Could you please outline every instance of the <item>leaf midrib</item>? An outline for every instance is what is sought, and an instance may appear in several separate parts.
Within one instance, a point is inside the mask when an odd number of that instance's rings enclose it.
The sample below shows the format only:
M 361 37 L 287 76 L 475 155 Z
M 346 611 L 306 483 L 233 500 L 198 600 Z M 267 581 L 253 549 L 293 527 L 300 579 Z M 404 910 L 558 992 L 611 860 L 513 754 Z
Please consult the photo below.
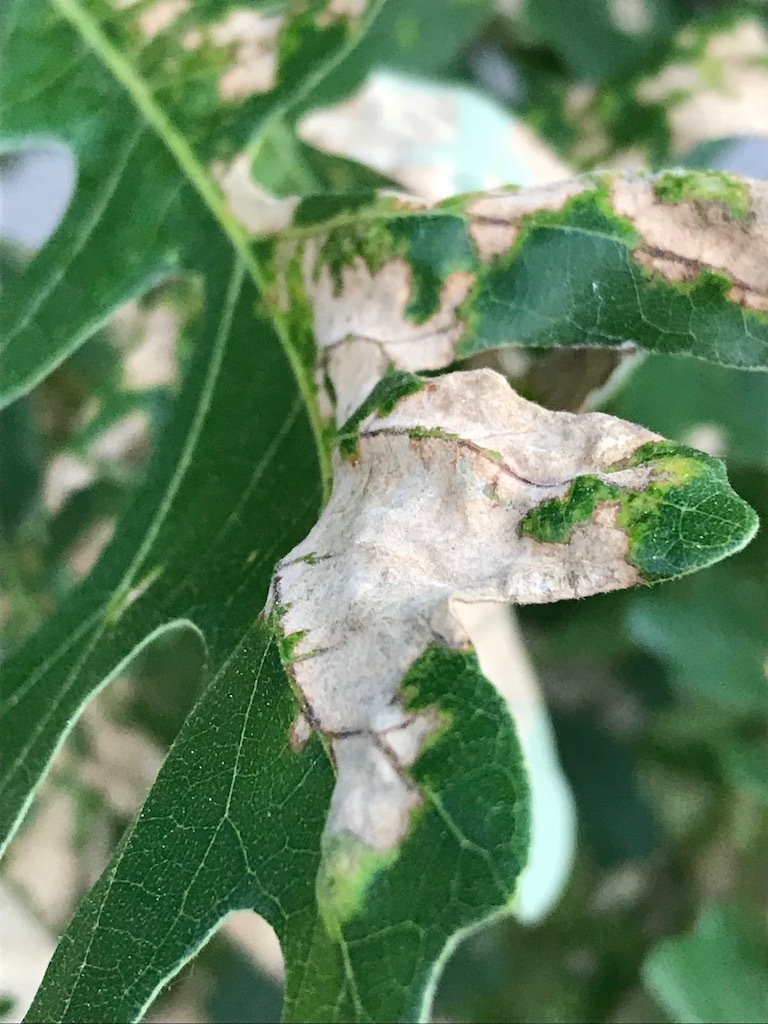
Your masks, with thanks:
M 173 157 L 183 175 L 190 183 L 222 229 L 250 274 L 260 292 L 266 291 L 266 277 L 250 246 L 247 235 L 227 208 L 217 188 L 181 132 L 175 126 L 129 61 L 111 43 L 92 16 L 85 10 L 79 0 L 50 0 L 62 16 L 69 21 L 95 56 L 109 71 L 126 92 L 138 110 Z M 330 454 L 325 443 L 321 419 L 313 384 L 298 354 L 282 330 L 279 323 L 275 323 L 276 332 L 292 369 L 310 421 L 325 489 L 330 485 Z

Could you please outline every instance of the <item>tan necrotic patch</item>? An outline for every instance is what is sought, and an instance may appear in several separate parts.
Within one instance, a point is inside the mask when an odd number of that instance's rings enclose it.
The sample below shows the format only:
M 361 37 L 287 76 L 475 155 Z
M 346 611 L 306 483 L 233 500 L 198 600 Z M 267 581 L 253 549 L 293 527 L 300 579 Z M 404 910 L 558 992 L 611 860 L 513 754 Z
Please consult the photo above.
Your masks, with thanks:
M 221 187 L 229 210 L 235 218 L 250 234 L 259 235 L 275 233 L 288 227 L 299 202 L 299 197 L 278 197 L 271 194 L 256 183 L 251 173 L 252 158 L 246 152 L 242 152 L 229 161 L 215 161 L 211 166 L 211 174 Z
M 190 8 L 190 0 L 160 0 L 154 5 L 141 11 L 137 19 L 137 24 L 145 39 L 149 41 L 170 28 L 180 15 Z
M 765 310 L 768 293 L 768 185 L 761 182 L 743 182 L 750 199 L 750 216 L 744 219 L 733 217 L 720 203 L 691 200 L 672 205 L 661 202 L 655 193 L 653 179 L 627 176 L 615 178 L 612 185 L 612 204 L 616 213 L 630 220 L 644 241 L 633 256 L 648 269 L 656 271 L 674 282 L 694 280 L 704 269 L 721 271 L 733 279 L 734 285 L 730 297 L 742 305 Z
M 253 95 L 268 92 L 274 87 L 277 70 L 278 39 L 283 22 L 282 16 L 266 15 L 252 9 L 244 8 L 231 10 L 221 22 L 209 26 L 208 35 L 215 45 L 228 48 L 231 52 L 232 62 L 219 78 L 219 96 L 224 101 L 243 100 Z M 196 41 L 196 37 L 187 37 L 186 44 L 190 49 Z
M 470 219 L 469 232 L 482 261 L 489 262 L 512 249 L 521 226 L 527 216 L 540 211 L 558 212 L 574 197 L 587 187 L 585 182 L 578 179 L 570 179 L 551 185 L 528 188 L 523 190 L 503 189 L 492 190 L 473 200 L 467 205 L 466 211 Z
M 438 309 L 427 321 L 416 323 L 408 317 L 406 311 L 413 294 L 412 268 L 404 258 L 394 258 L 378 269 L 372 270 L 360 256 L 342 269 L 340 287 L 327 265 L 317 263 L 323 239 L 312 239 L 305 245 L 302 257 L 304 287 L 313 311 L 314 333 L 319 352 L 318 381 L 321 387 L 326 373 L 334 386 L 337 423 L 342 424 L 365 398 L 389 366 L 411 371 L 439 369 L 453 362 L 456 344 L 465 329 L 456 312 L 466 298 L 474 281 L 474 275 L 459 270 L 445 280 Z

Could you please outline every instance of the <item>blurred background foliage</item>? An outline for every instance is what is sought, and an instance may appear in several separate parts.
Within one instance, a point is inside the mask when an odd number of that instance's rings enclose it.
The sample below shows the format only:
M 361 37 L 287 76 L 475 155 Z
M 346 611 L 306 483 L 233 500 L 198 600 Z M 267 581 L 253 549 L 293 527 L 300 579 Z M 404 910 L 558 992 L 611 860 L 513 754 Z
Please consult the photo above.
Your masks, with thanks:
M 520 610 L 523 631 L 553 719 L 561 761 L 575 797 L 579 822 L 578 856 L 570 881 L 556 908 L 535 927 L 502 919 L 462 942 L 445 969 L 435 1008 L 436 1020 L 515 1022 L 768 1021 L 768 539 L 764 530 L 743 553 L 709 570 L 652 592 L 638 591 Z M 768 9 L 764 3 L 667 0 L 388 0 L 372 31 L 306 101 L 303 121 L 275 124 L 255 155 L 251 175 L 277 195 L 397 184 L 436 194 L 510 181 L 532 184 L 562 165 L 566 173 L 599 167 L 698 166 L 768 178 Z M 200 299 L 194 281 L 165 284 L 101 331 L 31 393 L 0 413 L 0 658 L 24 641 L 91 566 L 136 487 L 171 405 Z M 141 799 L 200 686 L 201 649 L 187 637 L 151 648 L 131 674 L 99 697 L 79 722 L 4 869 L 3 890 L 37 937 L 41 971 L 53 937 L 99 872 Z M 616 359 L 568 352 L 564 357 L 543 354 L 502 367 L 525 393 L 554 408 L 601 408 L 725 457 L 735 489 L 768 520 L 768 377 L 667 357 Z M 267 932 L 249 940 L 233 925 L 178 977 L 152 1013 L 152 1020 L 272 1021 L 280 1014 L 279 959 Z M 0 158 L 5 201 L 0 252 L 0 285 L 8 281 L 42 241 L 24 228 L 37 155 Z M 33 199 L 65 206 L 72 170 L 58 154 Z M 0 1018 L 17 1019 L 24 992 L 0 975 Z M 434 110 L 451 114 L 430 136 L 427 126 Z M 369 133 L 353 127 L 359 110 L 369 115 Z M 334 122 L 316 113 L 337 104 Z

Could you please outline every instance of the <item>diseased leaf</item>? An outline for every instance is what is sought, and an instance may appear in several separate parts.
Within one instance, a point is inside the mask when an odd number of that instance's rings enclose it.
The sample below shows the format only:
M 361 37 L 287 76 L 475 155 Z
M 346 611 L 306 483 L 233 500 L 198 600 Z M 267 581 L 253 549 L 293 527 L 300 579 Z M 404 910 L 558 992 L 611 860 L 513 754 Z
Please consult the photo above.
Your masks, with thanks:
M 433 648 L 410 669 L 406 681 L 413 709 L 438 706 L 446 727 L 413 767 L 413 780 L 425 797 L 418 824 L 389 871 L 371 880 L 369 891 L 344 892 L 348 907 L 362 901 L 365 908 L 331 935 L 318 917 L 315 892 L 321 832 L 333 780 L 331 765 L 317 736 L 300 749 L 288 741 L 297 705 L 285 679 L 272 629 L 260 623 L 251 629 L 209 687 L 178 737 L 138 820 L 76 916 L 55 955 L 42 990 L 30 1011 L 30 1020 L 87 1021 L 136 1021 L 167 977 L 193 953 L 228 911 L 251 906 L 275 926 L 287 961 L 286 1020 L 420 1020 L 426 1012 L 445 938 L 509 902 L 525 855 L 527 825 L 524 781 L 517 742 L 502 702 L 479 672 L 473 655 Z M 125 983 L 123 973 L 127 963 L 143 965 Z M 464 774 L 473 784 L 473 801 L 465 800 Z M 133 909 L 126 919 L 126 899 Z
M 252 146 L 262 129 L 312 90 L 375 12 L 333 1 L 276 10 L 170 0 L 111 6 L 96 0 L 18 1 L 9 15 L 2 146 L 53 136 L 76 153 L 80 176 L 72 206 L 51 242 L 4 294 L 0 394 L 4 404 L 33 386 L 128 299 L 170 276 L 199 275 L 204 295 L 202 322 L 175 409 L 144 487 L 91 575 L 33 640 L 4 663 L 0 699 L 0 838 L 9 841 L 50 762 L 88 699 L 157 638 L 187 630 L 204 644 L 209 684 L 182 728 L 144 808 L 61 940 L 29 1020 L 135 1020 L 231 910 L 250 907 L 273 922 L 287 962 L 286 1016 L 290 1020 L 425 1019 L 442 957 L 463 930 L 512 905 L 527 855 L 529 796 L 510 706 L 483 675 L 455 607 L 456 601 L 543 602 L 669 578 L 708 565 L 743 546 L 755 532 L 755 515 L 731 490 L 718 460 L 608 416 L 549 413 L 517 396 L 500 376 L 486 370 L 419 377 L 476 352 L 504 345 L 642 347 L 753 367 L 766 366 L 768 289 L 760 259 L 767 206 L 762 186 L 720 176 L 594 177 L 543 190 L 497 192 L 451 200 L 431 209 L 406 197 L 336 196 L 277 204 L 271 228 L 280 234 L 253 244 L 234 193 L 251 185 Z M 314 514 L 333 459 L 333 495 L 314 529 Z
M 454 602 L 503 601 L 521 604 L 561 600 L 668 578 L 698 568 L 742 547 L 757 529 L 755 513 L 729 489 L 721 463 L 699 452 L 663 441 L 643 429 L 597 413 L 580 415 L 547 411 L 520 398 L 491 370 L 450 373 L 415 386 L 415 376 L 401 373 L 386 378 L 341 434 L 343 447 L 334 464 L 334 494 L 308 537 L 277 565 L 271 597 L 285 637 L 286 660 L 305 709 L 292 728 L 297 743 L 316 729 L 326 738 L 336 766 L 337 780 L 324 834 L 323 901 L 326 918 L 347 920 L 351 886 L 356 896 L 375 866 L 382 867 L 405 838 L 422 799 L 407 774 L 426 740 L 441 729 L 441 715 L 432 708 L 414 716 L 407 707 L 407 667 L 435 641 L 455 649 L 469 644 Z
M 652 54 L 634 72 L 591 85 L 533 71 L 525 108 L 527 116 L 554 145 L 571 167 L 586 170 L 596 167 L 648 165 L 657 168 L 679 164 L 694 147 L 735 135 L 762 137 L 765 133 L 765 110 L 763 99 L 768 81 L 768 33 L 764 12 L 758 5 L 720 4 L 707 16 L 694 16 L 667 40 L 661 39 Z
M 763 259 L 768 221 L 768 185 L 714 172 L 668 172 L 660 178 L 599 174 L 544 188 L 502 190 L 451 199 L 432 207 L 409 199 L 349 197 L 304 200 L 296 209 L 292 226 L 276 240 L 261 244 L 264 257 L 271 256 L 274 281 L 270 294 L 278 316 L 286 317 L 306 364 L 315 365 L 319 387 L 330 377 L 337 391 L 325 402 L 343 419 L 355 409 L 390 365 L 407 371 L 440 370 L 460 358 L 501 346 L 641 348 L 653 352 L 691 355 L 727 366 L 768 368 L 768 280 Z

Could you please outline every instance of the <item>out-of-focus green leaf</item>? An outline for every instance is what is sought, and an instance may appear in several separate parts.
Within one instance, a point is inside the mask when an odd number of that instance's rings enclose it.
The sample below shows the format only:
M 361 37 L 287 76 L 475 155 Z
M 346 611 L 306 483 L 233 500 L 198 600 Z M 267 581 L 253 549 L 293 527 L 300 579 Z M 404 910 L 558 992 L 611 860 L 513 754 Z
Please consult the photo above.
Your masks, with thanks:
M 763 588 L 757 582 L 747 578 L 734 566 L 721 566 L 712 570 L 703 586 L 698 580 L 680 581 L 650 602 L 644 596 L 633 599 L 628 616 L 628 627 L 633 640 L 664 661 L 669 667 L 673 682 L 689 691 L 730 708 L 762 713 L 768 710 L 768 687 L 764 667 L 768 646 L 765 633 L 765 604 Z
M 768 681 L 765 674 L 765 660 L 768 649 L 765 626 L 767 611 L 764 579 L 768 562 L 768 537 L 761 531 L 749 551 L 738 555 L 730 562 L 713 568 L 706 578 L 694 577 L 674 582 L 650 602 L 645 594 L 633 595 L 630 601 L 627 621 L 630 637 L 666 664 L 673 684 L 733 711 L 764 713 L 768 705 Z M 737 485 L 764 517 L 768 511 L 768 483 L 764 473 L 744 472 L 737 476 Z
M 587 170 L 629 160 L 656 168 L 675 166 L 688 160 L 688 155 L 700 146 L 691 163 L 699 167 L 710 157 L 718 167 L 717 152 L 703 148 L 725 136 L 763 134 L 763 97 L 767 83 L 768 36 L 763 5 L 720 3 L 679 10 L 679 32 L 658 36 L 651 50 L 627 72 L 596 83 L 575 82 L 557 69 L 543 68 L 534 55 L 519 48 L 528 85 L 524 108 L 527 117 L 573 168 Z M 759 166 L 729 165 L 722 168 L 762 178 L 762 161 Z M 602 50 L 601 55 L 610 63 L 621 48 Z M 606 0 L 605 7 L 631 6 Z M 559 7 L 558 0 L 540 6 Z
M 681 1024 L 762 1024 L 768 1017 L 768 938 L 763 927 L 734 908 L 712 905 L 705 909 L 695 929 L 688 935 L 663 941 L 654 949 L 645 963 L 643 972 L 647 984 L 675 1021 Z
M 514 6 L 514 26 L 526 44 L 550 47 L 556 53 L 574 78 L 593 80 L 620 73 L 627 74 L 643 62 L 654 47 L 665 40 L 676 21 L 676 7 L 672 0 L 644 0 L 640 2 L 612 0 L 526 0 L 521 6 Z
M 768 377 L 662 356 L 654 356 L 643 361 L 604 408 L 611 413 L 646 425 L 669 437 L 696 445 L 714 447 L 729 463 L 764 469 L 768 466 Z
M 25 517 L 39 491 L 42 473 L 43 447 L 35 429 L 32 407 L 29 401 L 22 401 L 10 409 L 0 411 L 0 541 L 11 540 Z M 21 271 L 17 253 L 0 240 L 0 289 L 5 290 Z
M 214 975 L 213 984 L 205 999 L 205 1010 L 213 1024 L 272 1024 L 281 1018 L 282 993 L 276 980 L 260 969 L 253 960 L 232 944 L 222 942 L 216 952 L 217 956 L 211 965 Z M 212 943 L 206 950 L 207 954 L 216 943 Z
M 352 192 L 397 187 L 391 180 L 362 164 L 323 152 L 301 141 L 288 122 L 277 118 L 267 128 L 259 141 L 250 170 L 251 176 L 271 194 L 282 196 L 309 195 L 327 192 Z
M 753 742 L 733 739 L 720 746 L 720 753 L 723 770 L 729 782 L 736 788 L 742 790 L 763 804 L 768 804 L 768 742 Z
M 249 144 L 269 118 L 311 88 L 361 29 L 359 19 L 344 16 L 323 20 L 319 0 L 286 21 L 264 13 L 259 3 L 239 7 L 198 3 L 162 9 L 139 5 L 107 7 L 95 0 L 33 0 L 12 5 L 7 15 L 0 99 L 3 111 L 0 144 L 19 147 L 45 136 L 71 147 L 78 163 L 78 184 L 67 214 L 51 240 L 4 293 L 0 323 L 0 401 L 5 404 L 40 380 L 110 317 L 116 307 L 179 271 L 206 271 L 210 257 L 210 216 L 250 269 L 255 270 L 246 235 L 229 211 L 213 176 Z M 255 56 L 246 41 L 255 34 L 263 40 Z M 72 57 L 62 77 L 61 61 L 67 53 Z
M 443 0 L 437 12 L 433 0 L 387 0 L 360 44 L 345 57 L 328 77 L 301 102 L 304 108 L 336 102 L 357 88 L 371 69 L 384 68 L 436 77 L 448 71 L 458 56 L 493 15 L 494 6 L 491 0 Z
M 574 792 L 585 842 L 598 863 L 604 867 L 612 867 L 627 861 L 640 860 L 651 855 L 659 839 L 659 829 L 652 805 L 639 786 L 631 753 L 604 729 L 600 729 L 587 715 L 558 713 L 553 716 L 562 763 Z
M 28 400 L 23 400 L 0 412 L 0 540 L 11 541 L 39 493 L 42 471 L 43 449 L 39 436 L 34 427 L 31 405 Z

